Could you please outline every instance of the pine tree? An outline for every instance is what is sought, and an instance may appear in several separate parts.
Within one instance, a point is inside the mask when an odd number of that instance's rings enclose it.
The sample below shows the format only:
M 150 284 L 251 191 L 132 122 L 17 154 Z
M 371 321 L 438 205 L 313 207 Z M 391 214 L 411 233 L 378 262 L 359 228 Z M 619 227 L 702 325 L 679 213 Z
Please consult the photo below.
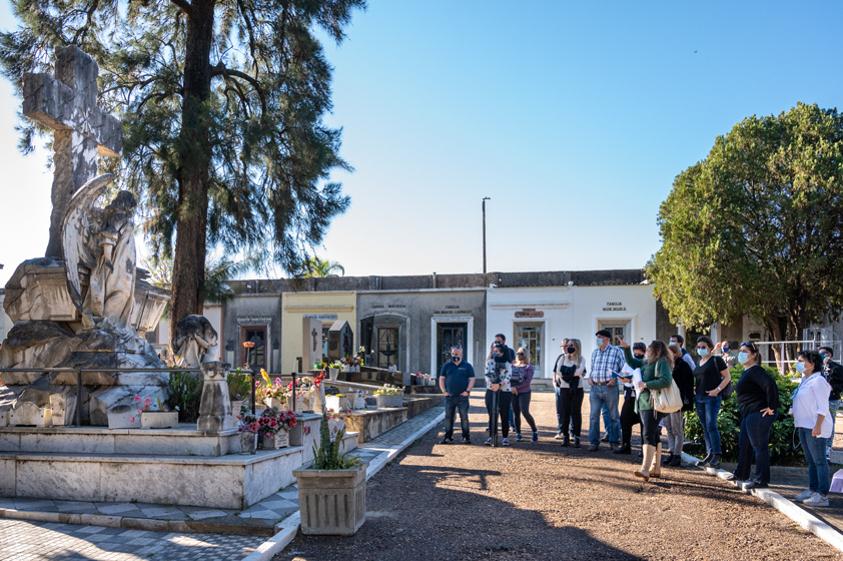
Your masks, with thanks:
M 326 126 L 321 119 L 331 108 L 331 70 L 315 32 L 321 29 L 334 41 L 341 42 L 355 8 L 365 8 L 365 0 L 147 0 L 126 3 L 115 0 L 13 0 L 13 11 L 22 23 L 17 30 L 0 34 L 0 63 L 6 76 L 19 87 L 24 72 L 49 71 L 54 48 L 74 43 L 95 58 L 100 66 L 102 105 L 119 114 L 124 122 L 124 186 L 141 195 L 144 222 L 154 253 L 174 258 L 172 309 L 174 318 L 201 312 L 204 295 L 206 248 L 219 245 L 229 254 L 263 255 L 290 271 L 301 271 L 310 248 L 321 241 L 331 219 L 350 204 L 339 184 L 327 181 L 332 169 L 349 167 L 339 156 L 340 131 Z M 26 122 L 22 127 L 22 148 L 31 149 L 35 126 Z

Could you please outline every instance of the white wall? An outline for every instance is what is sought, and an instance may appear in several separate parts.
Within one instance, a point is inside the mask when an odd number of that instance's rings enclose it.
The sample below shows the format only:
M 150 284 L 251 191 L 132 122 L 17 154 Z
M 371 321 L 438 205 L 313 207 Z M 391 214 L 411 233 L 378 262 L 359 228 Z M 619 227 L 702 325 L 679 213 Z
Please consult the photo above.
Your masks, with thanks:
M 595 347 L 595 334 L 601 321 L 629 322 L 629 332 L 627 340 L 630 344 L 637 341 L 648 343 L 656 338 L 656 302 L 651 285 L 630 285 L 620 286 L 574 287 L 573 310 L 574 319 L 572 336 L 582 340 L 583 354 L 588 362 Z
M 551 288 L 491 288 L 487 290 L 487 324 L 485 343 L 481 347 L 485 351 L 496 333 L 506 334 L 508 344 L 513 347 L 518 346 L 518 341 L 513 340 L 516 322 L 543 324 L 543 336 L 541 358 L 541 370 L 535 373 L 536 378 L 551 378 L 553 363 L 558 355 L 560 340 L 571 331 L 573 324 L 573 315 L 571 307 L 572 293 L 571 289 L 566 287 L 553 287 Z M 526 309 L 533 309 L 543 317 L 517 317 Z
M 519 322 L 535 322 L 543 325 L 542 372 L 536 372 L 536 377 L 551 377 L 553 363 L 560 352 L 559 346 L 562 338 L 579 338 L 582 342 L 584 355 L 589 362 L 594 347 L 594 335 L 602 321 L 628 324 L 629 330 L 627 336 L 629 342 L 643 341 L 648 343 L 656 337 L 656 303 L 651 286 L 643 285 L 621 286 L 524 288 L 491 288 L 487 290 L 487 321 L 485 349 L 496 333 L 504 333 L 512 347 L 518 344 L 512 340 L 515 324 Z M 516 317 L 519 313 L 523 316 L 525 309 L 534 309 L 541 317 Z

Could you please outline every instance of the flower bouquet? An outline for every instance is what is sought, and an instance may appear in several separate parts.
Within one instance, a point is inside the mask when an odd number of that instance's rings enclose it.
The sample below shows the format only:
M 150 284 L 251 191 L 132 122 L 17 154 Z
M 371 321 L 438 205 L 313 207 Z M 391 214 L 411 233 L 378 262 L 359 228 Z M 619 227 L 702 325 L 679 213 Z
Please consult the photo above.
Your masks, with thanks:
M 256 400 L 264 403 L 267 408 L 281 410 L 287 402 L 288 387 L 282 383 L 281 377 L 271 378 L 264 368 L 260 370 L 261 379 L 255 381 L 256 395 Z

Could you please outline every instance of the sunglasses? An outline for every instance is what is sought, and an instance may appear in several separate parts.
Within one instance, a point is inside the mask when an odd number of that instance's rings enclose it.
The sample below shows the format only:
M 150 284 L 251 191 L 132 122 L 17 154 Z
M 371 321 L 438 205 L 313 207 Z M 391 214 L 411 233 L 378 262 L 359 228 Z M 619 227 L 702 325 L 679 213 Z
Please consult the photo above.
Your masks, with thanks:
M 757 352 L 757 348 L 754 343 L 755 342 L 749 341 L 745 341 L 740 343 L 740 346 L 749 348 L 752 352 Z

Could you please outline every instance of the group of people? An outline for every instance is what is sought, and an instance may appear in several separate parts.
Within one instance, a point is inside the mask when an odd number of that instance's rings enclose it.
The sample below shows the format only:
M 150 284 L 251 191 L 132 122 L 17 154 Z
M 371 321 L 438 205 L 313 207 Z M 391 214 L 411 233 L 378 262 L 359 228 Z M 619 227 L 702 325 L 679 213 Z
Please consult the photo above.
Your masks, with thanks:
M 808 466 L 809 487 L 796 498 L 810 506 L 827 506 L 830 485 L 828 459 L 834 432 L 834 420 L 843 392 L 843 367 L 834 361 L 831 347 L 799 352 L 795 368 L 803 377 L 792 398 L 791 411 L 781 411 L 778 387 L 774 378 L 763 368 L 760 350 L 753 341 L 742 342 L 735 357 L 729 353 L 728 343 L 714 343 L 710 337 L 700 336 L 695 344 L 698 363 L 687 350 L 682 335 L 672 335 L 668 344 L 658 340 L 630 345 L 621 338 L 613 345 L 611 332 L 602 329 L 595 334 L 596 347 L 587 368 L 579 339 L 563 339 L 553 370 L 557 420 L 557 438 L 563 446 L 580 447 L 585 382 L 589 387 L 590 414 L 588 431 L 589 451 L 599 451 L 601 440 L 607 441 L 615 454 L 632 454 L 632 429 L 639 424 L 642 443 L 642 465 L 633 475 L 646 481 L 661 474 L 661 466 L 680 467 L 685 436 L 684 412 L 695 410 L 701 424 L 707 454 L 697 465 L 717 469 L 721 466 L 722 446 L 717 420 L 722 400 L 735 392 L 740 414 L 740 429 L 737 466 L 729 478 L 744 491 L 770 485 L 770 460 L 769 445 L 773 422 L 781 415 L 791 413 Z M 486 445 L 494 444 L 500 426 L 502 446 L 508 446 L 510 429 L 513 423 L 517 442 L 522 440 L 522 416 L 532 431 L 531 442 L 538 441 L 538 428 L 530 412 L 531 386 L 534 373 L 526 349 L 509 349 L 504 334 L 498 334 L 491 346 L 484 372 L 488 421 Z M 463 441 L 469 444 L 468 398 L 475 381 L 474 368 L 463 359 L 461 347 L 451 347 L 451 360 L 442 367 L 438 385 L 446 397 L 446 430 L 442 443 L 452 443 L 455 414 L 459 411 Z M 662 391 L 669 391 L 680 400 L 666 412 L 655 405 Z M 744 366 L 739 380 L 733 381 L 729 369 L 736 362 Z M 662 427 L 665 431 L 669 455 L 662 455 Z M 599 431 L 602 416 L 606 436 Z M 620 393 L 625 397 L 619 410 Z

